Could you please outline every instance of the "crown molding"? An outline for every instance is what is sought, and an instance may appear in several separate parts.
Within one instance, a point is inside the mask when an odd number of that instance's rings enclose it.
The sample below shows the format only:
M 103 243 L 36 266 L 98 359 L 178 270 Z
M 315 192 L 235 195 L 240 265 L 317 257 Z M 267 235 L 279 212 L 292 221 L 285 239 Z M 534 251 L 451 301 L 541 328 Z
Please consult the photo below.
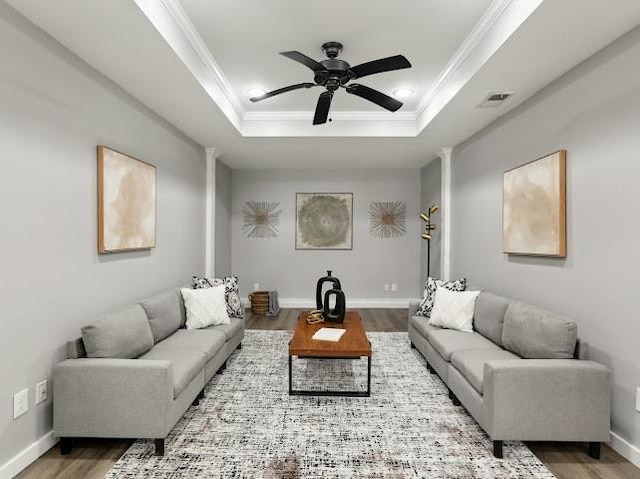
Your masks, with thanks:
M 416 107 L 417 129 L 419 134 L 480 70 L 512 35 L 533 13 L 545 0 L 493 0 L 489 7 L 485 12 L 424 97 Z
M 191 21 L 179 0 L 161 0 L 166 9 L 167 9 L 209 71 L 212 78 L 223 92 L 239 117 L 242 118 L 244 114 L 244 110 L 240 101 L 227 78 L 211 53 L 195 26 Z
M 416 137 L 424 129 L 523 22 L 545 0 L 493 0 L 479 20 L 414 110 L 393 113 L 384 111 L 342 111 L 332 112 L 331 128 L 311 127 L 312 111 L 247 111 L 184 9 L 179 0 L 134 0 L 139 7 L 217 105 L 243 137 L 328 137 Z
M 240 133 L 242 129 L 242 118 L 245 112 L 221 70 L 206 47 L 204 42 L 186 14 L 178 0 L 133 0 L 138 7 L 147 18 L 204 90 L 218 106 L 222 112 Z
M 429 105 L 443 88 L 446 84 L 462 66 L 469 57 L 472 52 L 479 46 L 482 40 L 502 15 L 513 0 L 493 0 L 489 7 L 484 13 L 439 75 L 436 80 L 423 97 L 418 104 L 415 110 L 415 116 L 420 117 L 425 111 Z
M 404 122 L 417 120 L 413 112 L 394 112 L 396 113 L 381 111 L 335 111 L 330 114 L 331 119 L 338 122 L 343 121 L 400 121 Z M 245 121 L 282 121 L 286 120 L 307 122 L 314 117 L 314 111 L 264 111 L 262 112 L 245 112 L 243 119 Z

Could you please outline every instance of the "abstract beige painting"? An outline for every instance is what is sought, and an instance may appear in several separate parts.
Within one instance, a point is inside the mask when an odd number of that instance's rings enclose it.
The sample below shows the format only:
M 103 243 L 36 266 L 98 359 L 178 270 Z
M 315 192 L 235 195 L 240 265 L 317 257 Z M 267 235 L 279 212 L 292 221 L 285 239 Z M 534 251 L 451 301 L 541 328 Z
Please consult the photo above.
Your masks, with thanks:
M 98 146 L 98 252 L 103 253 L 155 248 L 156 224 L 156 172 L 153 166 L 104 146 Z
M 504 252 L 509 254 L 566 257 L 566 242 L 566 151 L 562 150 L 505 172 L 503 178 L 503 240 Z

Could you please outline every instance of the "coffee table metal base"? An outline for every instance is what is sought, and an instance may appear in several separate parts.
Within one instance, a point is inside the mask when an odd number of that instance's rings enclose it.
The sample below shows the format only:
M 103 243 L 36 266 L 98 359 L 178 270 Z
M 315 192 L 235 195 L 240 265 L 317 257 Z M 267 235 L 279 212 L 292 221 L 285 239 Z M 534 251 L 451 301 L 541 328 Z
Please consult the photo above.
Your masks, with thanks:
M 371 393 L 371 356 L 367 356 L 367 387 L 366 391 L 330 390 L 294 390 L 292 382 L 293 355 L 289 355 L 289 362 L 288 366 L 289 372 L 289 395 L 310 396 L 330 396 L 353 397 L 370 397 Z M 302 358 L 327 359 L 358 359 L 360 358 L 348 357 L 329 357 L 307 356 L 298 356 Z

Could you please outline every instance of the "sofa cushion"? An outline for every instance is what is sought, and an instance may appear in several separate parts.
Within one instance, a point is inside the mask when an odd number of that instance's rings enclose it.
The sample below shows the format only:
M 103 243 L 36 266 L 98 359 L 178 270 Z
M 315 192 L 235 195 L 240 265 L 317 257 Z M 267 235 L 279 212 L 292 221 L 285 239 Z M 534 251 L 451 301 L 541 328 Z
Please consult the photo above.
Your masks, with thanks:
M 503 347 L 524 358 L 533 359 L 539 358 L 554 359 L 572 359 L 574 354 L 577 336 L 577 326 L 575 322 L 566 318 L 520 302 L 513 301 L 508 306 L 505 315 L 502 337 Z
M 182 349 L 198 351 L 205 354 L 207 361 L 211 359 L 216 353 L 225 346 L 226 338 L 223 332 L 204 329 L 196 330 L 180 329 L 156 345 L 153 349 Z
M 446 329 L 441 329 L 443 330 L 430 332 L 429 341 L 436 351 L 447 361 L 451 361 L 451 354 L 457 351 L 472 349 L 499 349 L 499 347 L 481 335 L 475 332 L 464 332 Z
M 465 291 L 467 280 L 464 278 L 452 281 L 446 281 L 428 277 L 426 282 L 422 300 L 415 315 L 430 317 L 434 304 L 437 291 L 438 288 L 443 288 L 454 291 Z
M 193 349 L 175 348 L 163 348 L 156 346 L 150 351 L 140 357 L 140 359 L 159 360 L 167 360 L 172 362 L 173 376 L 174 399 L 178 397 L 181 393 L 198 374 L 203 373 L 206 357 L 204 353 Z
M 155 343 L 159 342 L 180 328 L 182 321 L 180 307 L 180 299 L 175 290 L 170 290 L 146 299 L 140 302 L 147 315 Z
M 476 301 L 474 319 L 474 329 L 487 338 L 498 345 L 502 345 L 502 334 L 504 317 L 509 301 L 505 298 L 486 291 L 482 291 Z
M 445 288 L 438 288 L 430 318 L 429 323 L 435 326 L 462 331 L 469 332 L 473 332 L 473 320 L 476 301 L 480 291 L 468 291 L 458 292 L 449 290 Z
M 242 329 L 243 325 L 243 321 L 234 317 L 230 317 L 230 324 L 215 325 L 205 328 L 206 331 L 217 331 L 223 333 L 225 336 L 225 340 L 231 339 L 236 333 Z
M 230 320 L 227 310 L 225 299 L 225 289 L 224 285 L 220 285 L 205 289 L 200 289 L 182 288 L 181 292 L 187 314 L 187 320 L 186 325 L 187 329 L 201 329 L 216 324 L 229 324 Z
M 429 318 L 422 316 L 416 315 L 411 317 L 410 321 L 411 325 L 424 337 L 428 339 L 431 332 L 436 331 L 442 330 L 443 328 L 429 324 Z
M 150 350 L 153 346 L 153 337 L 146 314 L 140 305 L 136 304 L 102 316 L 91 324 L 81 329 L 83 341 L 88 358 L 134 358 Z
M 463 350 L 454 352 L 451 356 L 451 363 L 465 378 L 479 394 L 483 394 L 483 380 L 484 366 L 487 361 L 503 359 L 519 359 L 519 357 L 508 351 L 501 349 L 474 349 L 470 350 Z

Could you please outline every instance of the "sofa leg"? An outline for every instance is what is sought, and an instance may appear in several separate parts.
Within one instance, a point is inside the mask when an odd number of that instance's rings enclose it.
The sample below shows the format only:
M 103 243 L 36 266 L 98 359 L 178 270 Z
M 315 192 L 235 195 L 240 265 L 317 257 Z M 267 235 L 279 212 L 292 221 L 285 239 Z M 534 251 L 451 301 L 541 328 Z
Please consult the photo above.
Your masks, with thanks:
M 460 406 L 461 404 L 457 397 L 455 395 L 450 389 L 449 392 L 449 398 L 452 402 L 454 406 Z
M 241 350 L 242 348 L 242 343 L 239 343 L 237 347 L 238 350 Z
M 223 371 L 226 370 L 227 364 L 227 362 L 225 361 L 218 370 L 216 374 L 222 374 Z
M 72 450 L 72 438 L 68 437 L 64 437 L 60 438 L 60 451 L 61 455 L 68 455 Z
M 410 348 L 412 349 L 416 349 L 416 347 L 414 343 L 412 342 L 410 342 Z
M 165 439 L 155 439 L 155 455 L 158 456 L 164 456 L 165 450 Z
M 199 393 L 198 396 L 193 400 L 192 405 L 193 406 L 199 406 L 200 397 Z
M 589 442 L 588 447 L 588 455 L 592 458 L 596 459 L 600 459 L 601 455 L 601 443 L 599 442 Z
M 503 457 L 503 441 L 498 440 L 494 440 L 493 443 L 493 454 L 495 458 L 502 459 Z
M 204 399 L 205 397 L 205 389 L 203 388 L 199 394 L 198 397 L 198 399 Z
M 429 372 L 429 373 L 433 374 L 434 372 L 434 370 L 432 366 L 427 362 L 427 369 Z

